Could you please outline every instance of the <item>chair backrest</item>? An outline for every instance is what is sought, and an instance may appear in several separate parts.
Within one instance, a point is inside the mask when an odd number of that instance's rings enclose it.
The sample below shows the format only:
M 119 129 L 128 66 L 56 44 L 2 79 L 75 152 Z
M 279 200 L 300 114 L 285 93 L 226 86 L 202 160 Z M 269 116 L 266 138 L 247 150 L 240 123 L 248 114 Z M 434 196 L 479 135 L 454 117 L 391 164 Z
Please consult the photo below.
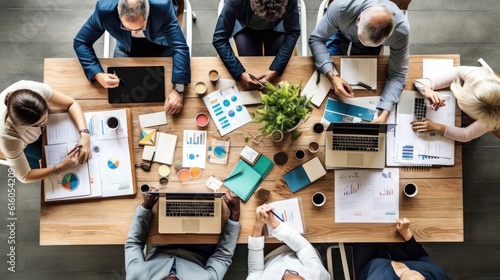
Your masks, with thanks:
M 8 165 L 7 161 L 3 153 L 0 151 L 0 164 L 5 165 L 9 166 Z

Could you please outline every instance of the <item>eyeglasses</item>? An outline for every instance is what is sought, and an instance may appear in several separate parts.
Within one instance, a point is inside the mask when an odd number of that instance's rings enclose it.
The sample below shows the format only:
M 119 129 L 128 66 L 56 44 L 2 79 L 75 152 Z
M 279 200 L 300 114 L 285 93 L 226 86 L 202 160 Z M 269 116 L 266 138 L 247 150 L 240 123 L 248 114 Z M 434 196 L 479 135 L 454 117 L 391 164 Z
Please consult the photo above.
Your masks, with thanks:
M 120 28 L 123 30 L 134 32 L 143 31 L 145 31 L 147 26 L 147 20 L 146 20 L 144 25 L 141 27 L 137 29 L 131 29 L 124 26 L 122 22 L 120 24 Z
M 291 274 L 295 275 L 299 275 L 299 273 L 295 271 L 287 269 L 286 269 L 282 277 L 282 280 L 284 280 L 286 275 Z
M 152 164 L 153 161 L 155 156 L 155 152 L 153 152 L 151 160 L 149 164 L 149 165 L 145 163 L 137 164 L 136 163 L 135 167 L 140 167 L 146 172 L 150 172 L 150 171 Z

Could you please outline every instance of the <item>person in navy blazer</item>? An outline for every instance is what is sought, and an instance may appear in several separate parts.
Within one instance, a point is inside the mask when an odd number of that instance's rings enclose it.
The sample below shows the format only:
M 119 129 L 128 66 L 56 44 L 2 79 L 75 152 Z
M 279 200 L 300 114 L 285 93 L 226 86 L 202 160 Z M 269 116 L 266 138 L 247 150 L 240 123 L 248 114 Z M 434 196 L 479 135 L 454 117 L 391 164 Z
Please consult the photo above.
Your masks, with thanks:
M 247 88 L 259 88 L 260 84 L 272 80 L 283 72 L 293 52 L 300 33 L 299 17 L 297 0 L 226 0 L 224 7 L 218 19 L 213 38 L 213 45 L 228 70 L 234 79 L 243 82 Z M 247 72 L 236 56 L 229 43 L 230 37 L 234 37 L 239 55 L 244 56 L 276 56 L 268 70 L 255 76 L 256 80 Z M 262 51 L 264 46 L 264 54 Z
M 118 77 L 111 73 L 105 73 L 98 60 L 93 47 L 94 42 L 100 38 L 106 30 L 116 39 L 115 57 L 162 57 L 166 56 L 173 57 L 172 76 L 173 90 L 167 94 L 164 108 L 167 114 L 179 113 L 182 109 L 184 84 L 190 83 L 190 60 L 189 49 L 176 17 L 177 5 L 171 0 L 98 0 L 95 10 L 76 36 L 74 40 L 74 49 L 88 79 L 98 81 L 104 88 L 113 88 L 118 86 L 120 81 Z

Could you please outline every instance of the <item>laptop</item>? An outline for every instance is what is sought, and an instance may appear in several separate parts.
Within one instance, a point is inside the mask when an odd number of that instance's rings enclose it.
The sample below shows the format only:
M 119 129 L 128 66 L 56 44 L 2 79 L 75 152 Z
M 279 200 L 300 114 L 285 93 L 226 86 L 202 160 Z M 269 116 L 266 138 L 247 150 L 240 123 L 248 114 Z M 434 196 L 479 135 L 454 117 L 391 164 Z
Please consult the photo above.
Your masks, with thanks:
M 108 73 L 114 73 L 119 77 L 120 83 L 118 87 L 108 89 L 108 101 L 110 104 L 117 103 L 140 103 L 163 102 L 165 101 L 165 74 L 163 66 L 142 66 L 138 67 L 108 67 Z
M 222 197 L 225 193 L 168 192 L 170 193 L 160 193 L 159 204 L 159 223 L 158 227 L 159 233 L 168 234 L 220 234 L 222 226 Z
M 385 146 L 386 132 L 394 127 L 395 124 L 350 123 L 343 122 L 331 122 L 326 132 L 325 151 L 325 163 L 326 169 L 355 168 L 385 168 Z

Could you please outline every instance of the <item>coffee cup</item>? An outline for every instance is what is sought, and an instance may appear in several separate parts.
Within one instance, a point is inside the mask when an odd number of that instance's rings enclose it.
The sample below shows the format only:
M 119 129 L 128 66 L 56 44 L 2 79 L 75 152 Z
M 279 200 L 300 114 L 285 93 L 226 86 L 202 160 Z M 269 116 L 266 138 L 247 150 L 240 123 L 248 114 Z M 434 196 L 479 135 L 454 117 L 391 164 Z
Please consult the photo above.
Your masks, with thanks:
M 310 153 L 317 153 L 319 149 L 319 144 L 316 142 L 310 142 L 308 146 L 308 149 Z
M 167 177 L 161 177 L 159 180 L 159 184 L 163 187 L 167 186 L 169 182 L 169 178 Z
M 117 129 L 119 125 L 119 121 L 116 117 L 112 116 L 111 116 L 107 118 L 106 123 L 107 127 L 111 130 L 115 130 Z
M 319 133 L 318 134 L 323 132 L 324 131 L 324 127 L 322 123 L 315 123 L 313 126 L 313 130 L 315 133 Z
M 304 150 L 300 149 L 297 149 L 295 152 L 295 158 L 299 160 L 301 160 L 305 157 L 305 153 Z
M 403 189 L 404 193 L 407 197 L 413 197 L 417 195 L 418 191 L 418 186 L 414 183 L 410 182 L 406 184 L 405 185 Z
M 323 206 L 326 202 L 326 196 L 321 192 L 317 192 L 313 194 L 312 198 L 312 202 L 314 206 L 319 207 Z
M 148 193 L 150 190 L 150 186 L 146 184 L 142 184 L 144 185 L 141 185 L 140 189 L 142 193 Z
M 210 70 L 209 75 L 209 79 L 213 82 L 217 82 L 220 76 L 218 71 L 214 69 L 212 70 Z
M 190 179 L 191 181 L 191 175 L 188 169 L 180 169 L 177 174 L 177 176 L 179 180 L 181 183 L 188 182 Z
M 199 113 L 195 118 L 195 120 L 196 124 L 200 127 L 204 127 L 208 125 L 209 123 L 209 118 L 207 114 L 203 113 Z
M 207 87 L 205 83 L 203 82 L 197 82 L 195 86 L 195 89 L 196 93 L 202 95 L 200 94 L 205 94 L 207 90 Z

